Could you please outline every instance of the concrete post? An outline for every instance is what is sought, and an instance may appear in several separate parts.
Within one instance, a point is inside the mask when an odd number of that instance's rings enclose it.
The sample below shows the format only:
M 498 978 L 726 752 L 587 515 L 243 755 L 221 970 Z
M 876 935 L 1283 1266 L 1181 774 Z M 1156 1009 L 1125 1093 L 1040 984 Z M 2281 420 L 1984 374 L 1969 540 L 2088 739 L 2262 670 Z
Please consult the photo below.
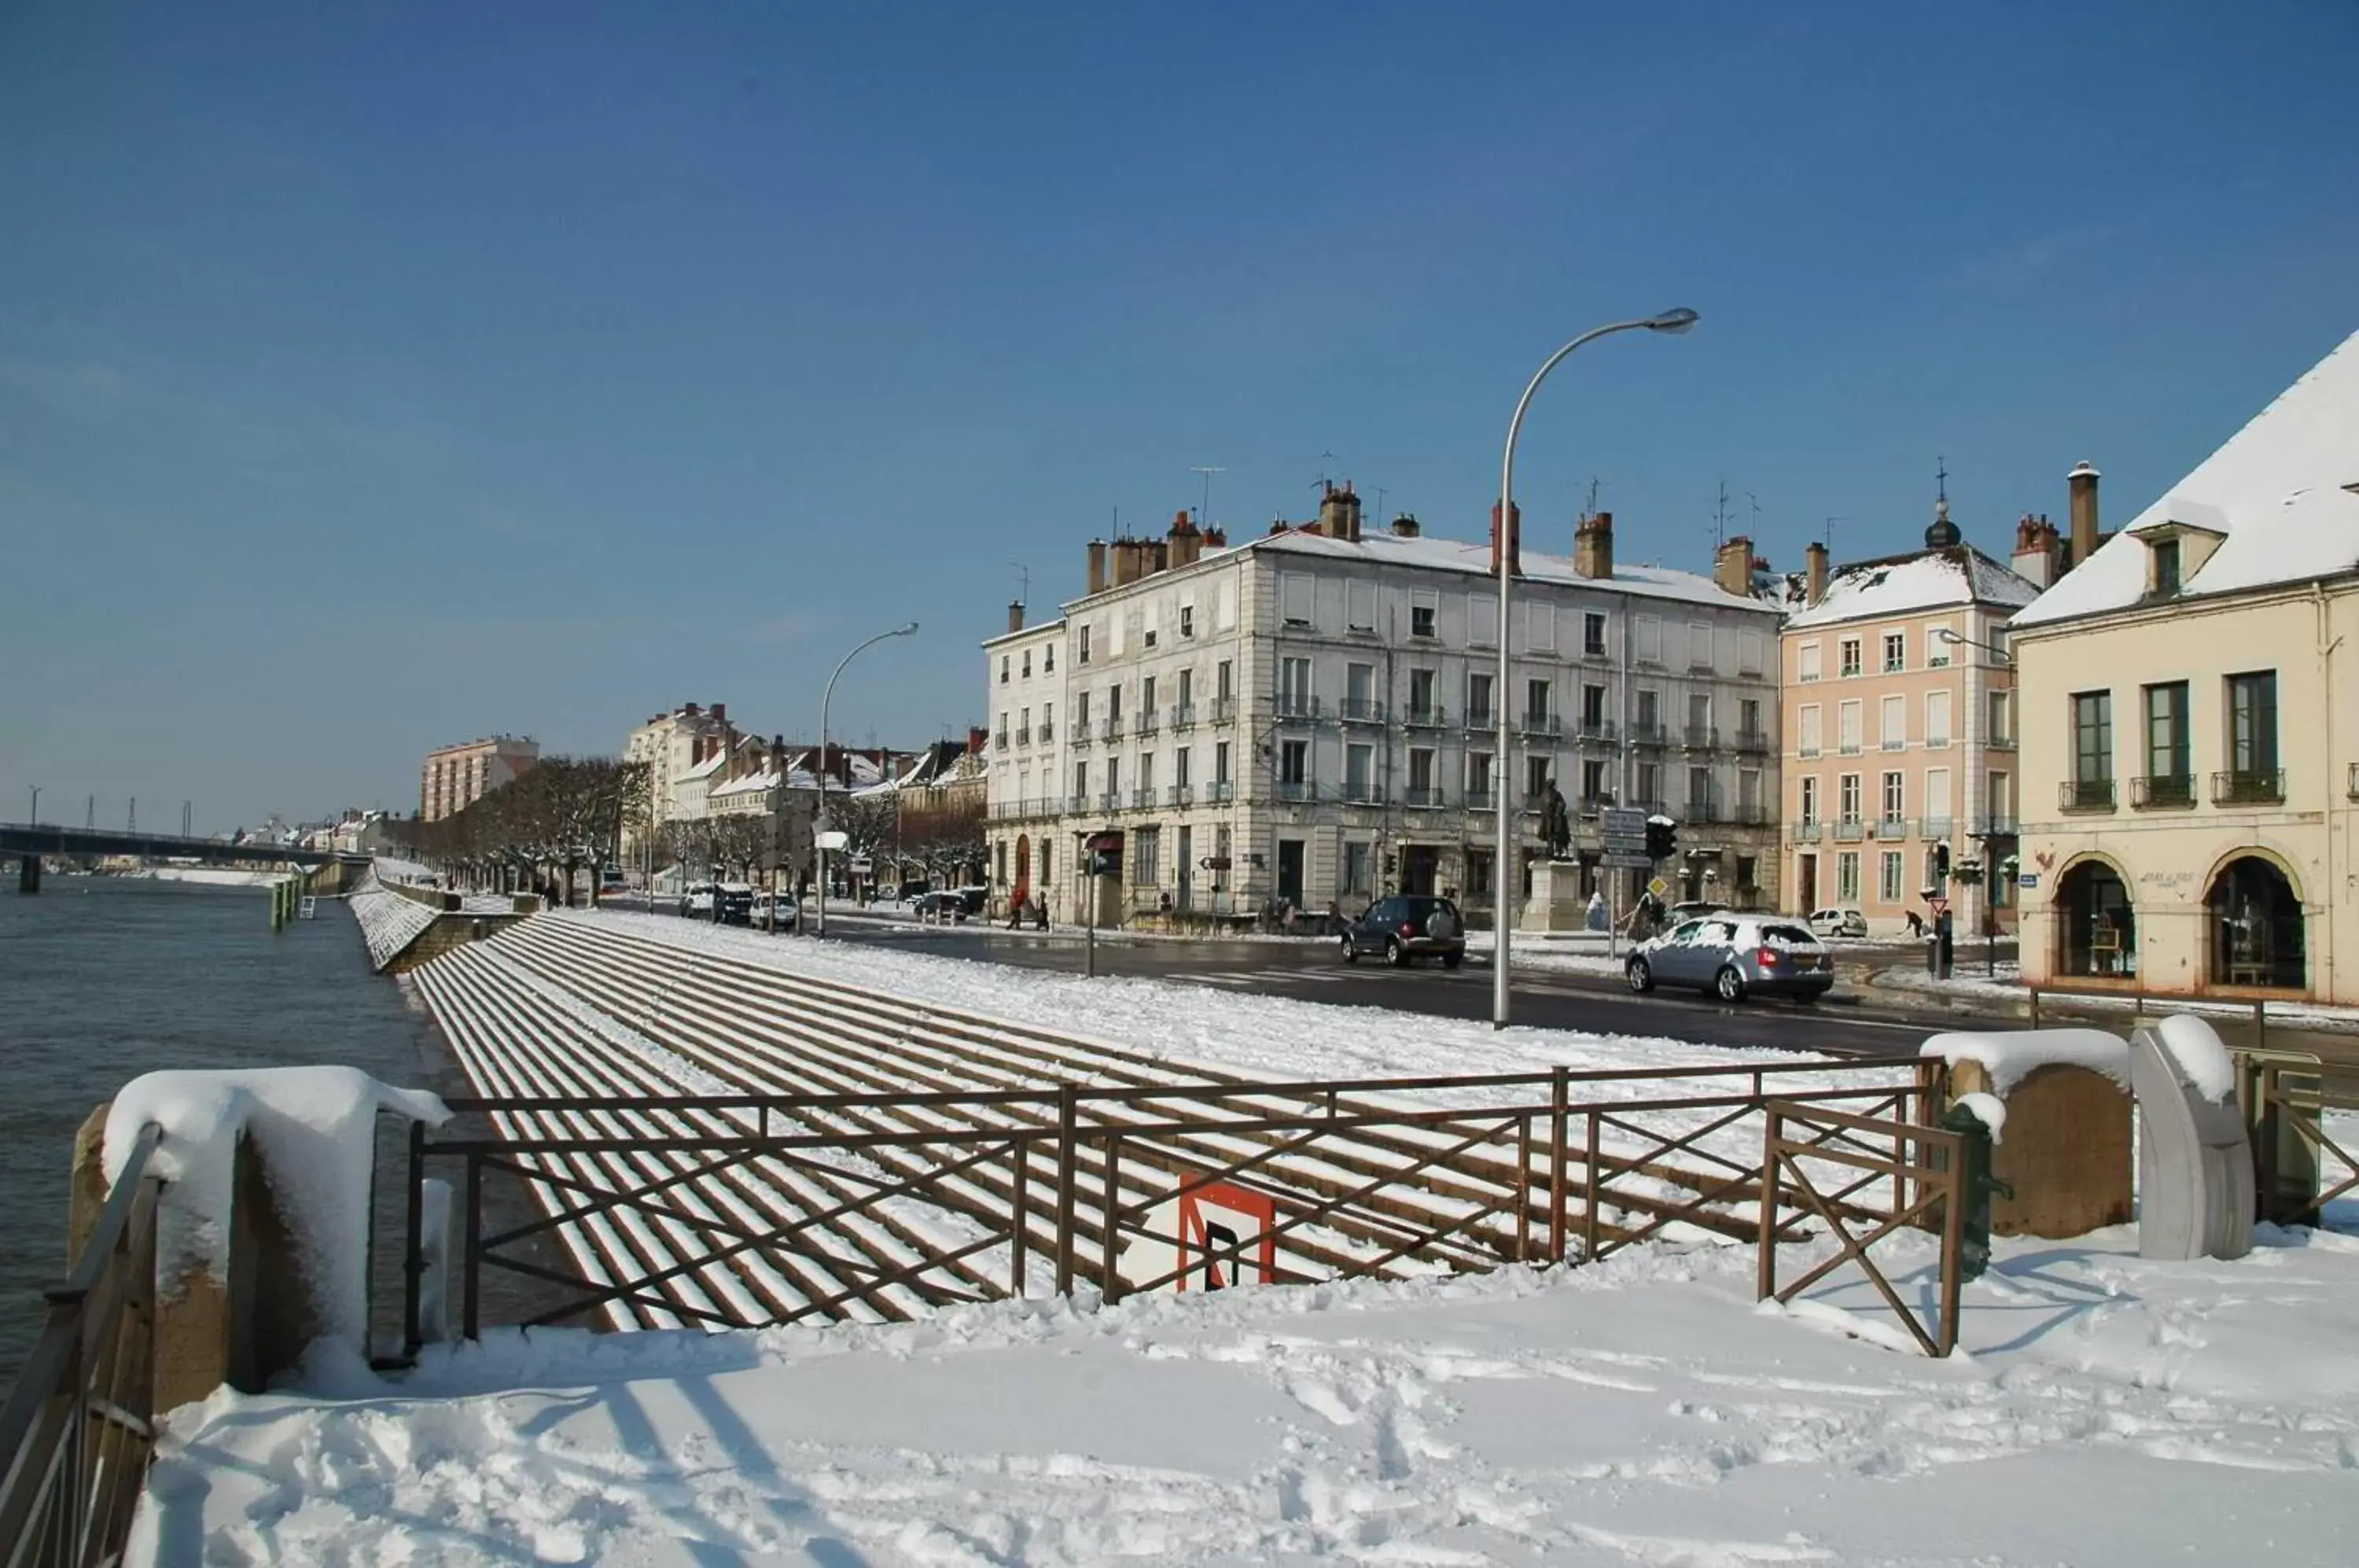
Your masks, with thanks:
M 20 858 L 19 889 L 20 895 L 35 895 L 40 892 L 42 872 L 42 861 L 38 854 L 28 852 Z

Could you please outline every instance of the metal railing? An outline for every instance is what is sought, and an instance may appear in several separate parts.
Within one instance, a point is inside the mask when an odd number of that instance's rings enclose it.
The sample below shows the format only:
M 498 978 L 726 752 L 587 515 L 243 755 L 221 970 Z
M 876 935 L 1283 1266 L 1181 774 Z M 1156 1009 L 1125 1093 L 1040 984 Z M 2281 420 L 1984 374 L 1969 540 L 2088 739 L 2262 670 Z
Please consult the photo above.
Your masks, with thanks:
M 1386 714 L 1385 705 L 1376 700 L 1363 698 L 1345 698 L 1340 705 L 1340 718 L 1346 724 L 1379 724 L 1384 722 Z
M 1110 742 L 1120 740 L 1123 735 L 1123 724 L 1119 716 L 1103 717 L 1098 723 L 1096 735 L 1100 740 Z
M 1688 724 L 1683 729 L 1683 744 L 1687 749 L 1715 749 L 1719 744 L 1719 733 L 1716 727 L 1709 724 Z
M 1735 735 L 1735 749 L 1746 753 L 1765 753 L 1770 749 L 1770 740 L 1766 732 L 1756 729 L 1747 729 L 1740 728 Z
M 1495 730 L 1497 722 L 1496 711 L 1488 707 L 1474 707 L 1468 710 L 1464 716 L 1464 727 L 1471 732 L 1482 733 Z
M 1231 781 L 1218 780 L 1208 787 L 1208 800 L 1213 802 L 1228 802 L 1234 799 L 1234 787 Z
M 1277 800 L 1288 801 L 1310 801 L 1317 799 L 1317 785 L 1311 780 L 1280 780 L 1276 783 L 1275 790 Z
M 2059 810 L 2066 811 L 2110 811 L 2116 808 L 2115 782 L 2110 778 L 2099 779 L 2068 779 L 2059 782 Z
M 1157 733 L 1158 726 L 1158 715 L 1152 709 L 1139 711 L 1134 717 L 1134 734 L 1142 736 Z
M 1445 726 L 1447 723 L 1446 709 L 1440 704 L 1411 704 L 1406 712 L 1405 722 L 1409 728 L 1437 728 Z
M 1107 1301 L 1141 1290 L 1486 1270 L 1509 1263 L 1587 1263 L 1681 1227 L 1746 1242 L 1793 1243 L 1827 1224 L 1851 1257 L 1903 1226 L 1920 1226 L 1945 1175 L 1908 1160 L 1906 1149 L 1946 1147 L 1928 1124 L 1944 1084 L 1939 1062 L 1854 1061 L 1279 1083 L 1157 1082 L 971 1092 L 681 1096 L 513 1096 L 448 1101 L 462 1125 L 505 1127 L 506 1137 L 411 1127 L 405 1332 L 413 1356 L 426 1335 L 418 1282 L 429 1269 L 419 1193 L 439 1171 L 452 1175 L 453 1298 L 462 1334 L 481 1337 L 489 1276 L 517 1274 L 548 1289 L 527 1327 L 592 1315 L 741 1326 L 899 1312 L 897 1296 L 951 1305 L 1096 1286 Z M 486 1224 L 489 1184 L 510 1177 L 541 1193 L 540 1214 L 495 1231 Z M 894 1249 L 860 1250 L 846 1238 L 916 1205 L 942 1216 Z M 1186 1217 L 1196 1201 L 1257 1218 L 1257 1232 L 1224 1236 Z M 760 1278 L 804 1281 L 789 1299 L 712 1285 Z M 1123 1266 L 1127 1243 L 1143 1237 L 1170 1249 L 1160 1261 Z M 1878 1160 L 1873 1180 L 1837 1181 L 1865 1159 Z M 741 1195 L 728 1205 L 703 1195 L 723 1183 Z M 1804 1193 L 1807 1210 L 1780 1201 L 1788 1188 Z M 1872 1226 L 1856 1244 L 1845 1225 Z
M 1277 700 L 1276 708 L 1277 717 L 1283 721 L 1295 722 L 1314 721 L 1321 715 L 1321 701 L 1314 697 L 1296 694 L 1281 693 Z
M 2215 804 L 2279 804 L 2286 800 L 2286 770 L 2278 769 L 2236 769 L 2215 771 L 2212 777 L 2212 799 Z
M 69 1278 L 45 1292 L 48 1317 L 0 1414 L 0 1550 L 8 1564 L 109 1565 L 119 1561 L 153 1448 L 158 1209 L 163 1181 L 147 1171 L 162 1132 L 152 1123 L 141 1129 Z
M 1667 731 L 1661 724 L 1650 721 L 1640 720 L 1629 725 L 1628 734 L 1631 744 L 1646 746 L 1661 746 L 1667 743 Z
M 1440 808 L 1447 805 L 1446 791 L 1439 786 L 1411 784 L 1405 789 L 1405 805 L 1413 808 Z
M 1555 736 L 1560 733 L 1561 726 L 1560 718 L 1553 713 L 1527 711 L 1516 724 L 1519 732 L 1527 735 Z
M 1952 833 L 1953 822 L 1950 816 L 1927 816 L 1919 820 L 1919 835 L 1929 839 L 1939 839 L 1950 836 Z
M 1864 834 L 1864 822 L 1859 818 L 1840 818 L 1834 822 L 1832 836 L 1837 843 L 1854 843 L 1863 841 Z
M 1173 785 L 1167 788 L 1165 804 L 1171 807 L 1184 807 L 1192 803 L 1194 791 L 1190 785 Z
M 1812 822 L 1793 823 L 1789 829 L 1789 835 L 1795 843 L 1815 844 L 1821 841 L 1822 834 L 1821 823 Z
M 1174 704 L 1169 710 L 1169 720 L 1170 727 L 1176 730 L 1193 728 L 1196 722 L 1195 709 L 1192 703 Z
M 1233 723 L 1236 716 L 1236 699 L 1232 696 L 1215 697 L 1212 704 L 1212 722 L 1217 724 Z
M 1134 787 L 1130 796 L 1130 803 L 1133 808 L 1142 810 L 1153 807 L 1156 803 L 1156 791 L 1153 786 Z
M 2170 775 L 2136 776 L 2131 780 L 2131 805 L 2138 809 L 2192 807 L 2195 803 L 2195 786 L 2192 775 L 2183 772 Z

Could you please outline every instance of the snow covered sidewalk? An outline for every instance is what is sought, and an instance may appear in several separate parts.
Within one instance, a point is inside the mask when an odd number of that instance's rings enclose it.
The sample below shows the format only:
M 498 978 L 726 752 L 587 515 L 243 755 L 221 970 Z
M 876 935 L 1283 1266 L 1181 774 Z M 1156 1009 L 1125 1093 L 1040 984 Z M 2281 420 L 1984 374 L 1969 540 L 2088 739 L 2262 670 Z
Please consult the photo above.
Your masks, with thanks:
M 716 1335 L 535 1334 L 434 1358 L 405 1385 L 384 1385 L 357 1364 L 312 1364 L 308 1391 L 215 1398 L 174 1414 L 130 1561 L 469 1563 L 1104 1564 L 1112 1562 L 1506 1563 L 1723 1568 L 1777 1563 L 2128 1566 L 2176 1562 L 2346 1563 L 2359 1480 L 2359 1240 L 2265 1230 L 2261 1247 L 2239 1263 L 2145 1263 L 2125 1231 L 2069 1243 L 2002 1243 L 1997 1269 L 1967 1291 L 1962 1355 L 1945 1364 L 1886 1349 L 1870 1290 L 1839 1276 L 1790 1312 L 1755 1308 L 1750 1247 L 1641 1251 L 1576 1271 L 1137 1298 L 1104 1312 L 1038 1301 L 964 1310 L 920 1323 Z M 1904 1293 L 1926 1290 L 1930 1245 L 1911 1236 L 1916 1272 L 1895 1266 Z

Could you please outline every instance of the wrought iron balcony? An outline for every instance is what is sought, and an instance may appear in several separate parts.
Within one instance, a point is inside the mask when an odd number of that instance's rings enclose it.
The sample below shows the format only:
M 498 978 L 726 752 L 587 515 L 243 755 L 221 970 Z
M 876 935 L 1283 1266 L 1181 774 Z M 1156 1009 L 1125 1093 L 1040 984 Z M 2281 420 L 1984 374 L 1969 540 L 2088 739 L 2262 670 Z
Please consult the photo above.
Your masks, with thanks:
M 2214 804 L 2282 803 L 2286 798 L 2286 774 L 2282 768 L 2222 770 L 2212 773 L 2212 797 Z
M 1523 735 L 1552 737 L 1560 735 L 1560 722 L 1559 716 L 1553 713 L 1527 711 L 1522 717 L 1518 728 Z
M 1071 814 L 1079 814 L 1087 811 L 1089 797 L 1084 793 L 1073 793 L 1065 797 L 1065 811 Z
M 1855 843 L 1864 840 L 1865 824 L 1863 820 L 1856 818 L 1841 818 L 1833 823 L 1833 839 L 1840 843 Z
M 1386 711 L 1383 702 L 1367 698 L 1345 698 L 1340 705 L 1340 719 L 1346 724 L 1383 724 Z
M 1123 805 L 1123 796 L 1117 789 L 1101 791 L 1097 798 L 1099 810 L 1111 812 L 1121 810 Z
M 1682 822 L 1702 824 L 1719 824 L 1728 820 L 1725 811 L 1715 800 L 1690 799 L 1687 803 L 1680 819 Z
M 1236 700 L 1234 696 L 1216 697 L 1212 703 L 1212 722 L 1216 724 L 1232 724 L 1236 716 Z
M 1790 824 L 1790 836 L 1795 843 L 1815 844 L 1821 841 L 1822 829 L 1820 823 L 1814 822 Z
M 2015 837 L 2019 835 L 2020 826 L 2018 820 L 2013 816 L 1987 815 L 1974 820 L 1972 836 L 1982 839 Z
M 1044 721 L 1036 728 L 1036 738 L 1044 745 L 1053 741 L 1055 734 L 1053 722 Z
M 1497 710 L 1486 706 L 1471 708 L 1464 716 L 1464 724 L 1467 730 L 1480 733 L 1495 731 L 1498 721 Z
M 1691 750 L 1717 748 L 1719 743 L 1717 726 L 1707 724 L 1689 724 L 1684 727 L 1683 739 L 1685 747 Z
M 1093 743 L 1091 726 L 1084 719 L 1074 725 L 1070 744 L 1076 748 L 1085 747 Z
M 1016 744 L 1019 746 L 1027 746 L 1031 744 L 1032 738 L 1032 732 L 1028 727 L 1017 728 L 1015 734 Z
M 1382 804 L 1386 797 L 1382 786 L 1370 781 L 1347 781 L 1342 786 L 1341 800 L 1349 804 L 1366 805 Z
M 1953 825 L 1952 818 L 1946 815 L 1922 817 L 1919 822 L 1919 833 L 1921 837 L 1930 840 L 1945 838 L 1951 835 Z
M 1010 739 L 1010 732 L 1004 728 L 995 732 L 994 746 L 1002 750 L 1008 748 Z
M 1609 792 L 1595 795 L 1582 794 L 1578 802 L 1579 810 L 1587 814 L 1593 814 L 1605 809 L 1614 807 L 1616 803 L 1614 796 Z
M 1320 718 L 1321 709 L 1320 700 L 1314 697 L 1297 693 L 1281 692 L 1277 700 L 1277 716 L 1283 722 L 1309 722 Z
M 2191 774 L 2181 772 L 2169 775 L 2136 776 L 2131 779 L 2131 804 L 2137 809 L 2190 808 L 2196 803 L 2195 782 Z
M 1158 717 L 1152 709 L 1136 713 L 1134 720 L 1134 734 L 1142 736 L 1153 735 L 1158 730 Z
M 2059 809 L 2066 812 L 2113 811 L 2117 804 L 2114 779 L 2070 779 L 2060 782 Z
M 1445 792 L 1440 786 L 1421 786 L 1413 784 L 1407 787 L 1405 793 L 1405 804 L 1412 808 L 1440 808 L 1447 805 Z
M 1747 753 L 1767 753 L 1770 748 L 1770 738 L 1763 730 L 1740 728 L 1735 735 L 1735 750 Z
M 1765 826 L 1770 820 L 1767 807 L 1757 803 L 1748 804 L 1741 803 L 1734 808 L 1728 820 L 1735 824 L 1752 826 Z
M 1228 802 L 1234 799 L 1234 785 L 1231 781 L 1215 781 L 1208 787 L 1208 800 L 1213 802 Z
M 1909 836 L 1910 822 L 1908 818 L 1888 816 L 1879 820 L 1875 828 L 1875 836 L 1881 840 L 1900 840 Z M 1929 829 L 1925 836 L 1930 837 L 1939 836 Z M 1942 832 L 1946 832 L 1946 819 L 1942 819 L 1944 825 Z
M 1582 718 L 1578 726 L 1579 738 L 1586 743 L 1610 743 L 1616 738 L 1616 727 L 1614 722 L 1601 718 Z
M 1170 727 L 1176 730 L 1192 729 L 1196 723 L 1195 708 L 1192 703 L 1174 704 L 1169 710 L 1169 720 Z
M 1097 733 L 1100 739 L 1110 742 L 1120 739 L 1123 733 L 1122 720 L 1117 716 L 1107 716 L 1099 721 Z
M 1628 735 L 1633 745 L 1647 746 L 1661 746 L 1667 743 L 1667 731 L 1661 724 L 1648 721 L 1638 721 L 1630 725 Z
M 1130 803 L 1133 809 L 1149 809 L 1156 803 L 1156 791 L 1152 786 L 1136 788 L 1131 791 Z
M 1165 805 L 1172 807 L 1184 807 L 1192 804 L 1194 791 L 1191 786 L 1184 785 L 1169 786 L 1166 793 Z
M 1440 704 L 1412 705 L 1407 710 L 1405 721 L 1408 726 L 1418 728 L 1441 728 L 1446 723 L 1445 709 Z
M 1290 780 L 1279 779 L 1275 786 L 1277 797 L 1279 800 L 1299 802 L 1315 800 L 1317 797 L 1317 786 L 1313 780 Z

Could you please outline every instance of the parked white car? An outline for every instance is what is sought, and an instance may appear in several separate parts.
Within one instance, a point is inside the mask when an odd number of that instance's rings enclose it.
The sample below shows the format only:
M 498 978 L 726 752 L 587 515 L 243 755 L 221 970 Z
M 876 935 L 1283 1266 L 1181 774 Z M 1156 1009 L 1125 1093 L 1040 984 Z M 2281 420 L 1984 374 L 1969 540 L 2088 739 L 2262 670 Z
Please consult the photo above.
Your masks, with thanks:
M 1812 932 L 1821 937 L 1864 938 L 1870 933 L 1864 913 L 1854 909 L 1829 909 L 1813 911 L 1808 916 L 1807 923 Z

